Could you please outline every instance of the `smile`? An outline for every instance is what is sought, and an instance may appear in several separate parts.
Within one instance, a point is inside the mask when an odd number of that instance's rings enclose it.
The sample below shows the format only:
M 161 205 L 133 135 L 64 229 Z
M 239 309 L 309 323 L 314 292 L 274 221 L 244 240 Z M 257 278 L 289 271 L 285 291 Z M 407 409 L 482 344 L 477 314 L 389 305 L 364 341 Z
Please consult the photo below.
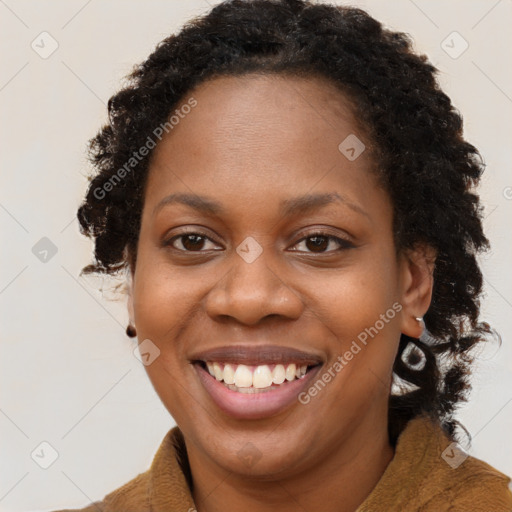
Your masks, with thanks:
M 192 365 L 209 400 L 225 414 L 233 418 L 242 420 L 267 418 L 278 414 L 294 405 L 304 407 L 298 400 L 298 395 L 309 386 L 312 380 L 322 367 L 324 362 L 321 357 L 285 347 L 253 345 L 248 347 L 238 346 L 224 347 L 197 354 L 191 359 Z
M 209 373 L 219 381 L 223 382 L 228 388 L 234 391 L 245 393 L 267 392 L 282 384 L 286 381 L 290 382 L 297 379 L 303 378 L 307 372 L 308 366 L 292 363 L 284 365 L 282 364 L 250 366 L 243 364 L 224 364 L 217 362 L 207 362 L 206 365 Z

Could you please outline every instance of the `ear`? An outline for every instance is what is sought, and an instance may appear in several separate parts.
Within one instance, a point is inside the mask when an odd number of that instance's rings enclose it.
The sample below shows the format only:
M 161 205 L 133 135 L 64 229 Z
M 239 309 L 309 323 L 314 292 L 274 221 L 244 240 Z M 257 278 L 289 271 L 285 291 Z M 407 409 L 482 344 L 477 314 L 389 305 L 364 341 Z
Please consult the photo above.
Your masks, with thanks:
M 413 249 L 407 250 L 401 254 L 401 299 L 402 309 L 401 332 L 414 338 L 419 338 L 423 332 L 424 324 L 416 319 L 418 317 L 423 317 L 430 305 L 432 296 L 433 286 L 433 276 L 435 265 L 436 251 L 431 247 L 425 244 L 419 244 Z

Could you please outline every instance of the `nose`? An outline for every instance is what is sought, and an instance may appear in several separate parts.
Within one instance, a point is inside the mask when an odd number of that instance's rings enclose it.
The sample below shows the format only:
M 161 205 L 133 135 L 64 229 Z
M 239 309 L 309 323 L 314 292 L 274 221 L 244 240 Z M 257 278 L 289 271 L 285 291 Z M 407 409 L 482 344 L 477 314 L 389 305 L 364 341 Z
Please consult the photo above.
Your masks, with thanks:
M 232 257 L 233 261 L 231 269 L 224 276 L 210 291 L 206 298 L 206 310 L 211 318 L 230 317 L 246 325 L 255 325 L 265 317 L 278 316 L 289 319 L 298 319 L 302 313 L 304 305 L 298 293 L 278 275 L 276 271 L 269 268 L 264 251 L 255 261 L 248 263 L 235 252 Z

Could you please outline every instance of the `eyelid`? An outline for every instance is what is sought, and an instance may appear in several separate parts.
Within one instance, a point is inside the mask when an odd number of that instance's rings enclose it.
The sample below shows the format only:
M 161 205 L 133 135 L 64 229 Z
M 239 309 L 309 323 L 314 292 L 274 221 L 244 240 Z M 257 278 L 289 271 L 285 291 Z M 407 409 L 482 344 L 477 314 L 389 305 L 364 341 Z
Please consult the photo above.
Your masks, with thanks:
M 220 245 L 213 238 L 204 231 L 205 228 L 200 227 L 196 229 L 192 228 L 182 228 L 179 232 L 175 233 L 172 237 L 164 237 L 162 243 L 162 247 L 168 247 L 179 252 L 184 253 L 199 254 L 203 252 L 207 252 L 211 250 L 217 250 L 219 249 L 214 249 L 195 251 L 186 251 L 173 247 L 173 242 L 181 237 L 184 237 L 188 235 L 198 235 L 203 238 L 208 240 L 216 245 Z
M 309 252 L 303 251 L 292 250 L 292 252 L 311 254 L 329 254 L 346 249 L 354 248 L 355 244 L 346 237 L 331 234 L 327 228 L 314 228 L 302 234 L 301 238 L 294 243 L 292 247 L 314 236 L 326 238 L 330 240 L 334 240 L 340 245 L 339 249 L 315 253 L 314 251 Z M 182 253 L 200 254 L 201 253 L 219 249 L 212 249 L 193 251 L 187 251 L 173 247 L 173 242 L 175 240 L 188 235 L 198 235 L 203 238 L 208 240 L 214 244 L 219 245 L 214 239 L 203 231 L 204 228 L 200 228 L 196 229 L 192 228 L 183 228 L 182 230 L 175 234 L 170 238 L 164 238 L 163 245 L 164 247 L 168 247 Z
M 334 240 L 342 247 L 338 250 L 353 248 L 355 247 L 355 244 L 347 237 L 331 234 L 327 228 L 317 228 L 302 234 L 301 238 L 294 243 L 294 246 L 306 240 L 315 236 L 320 237 L 324 237 L 328 239 Z M 330 251 L 321 252 L 317 253 L 313 252 L 309 252 L 309 254 L 329 254 L 337 252 L 335 249 Z M 305 252 L 303 251 L 294 251 L 297 252 Z

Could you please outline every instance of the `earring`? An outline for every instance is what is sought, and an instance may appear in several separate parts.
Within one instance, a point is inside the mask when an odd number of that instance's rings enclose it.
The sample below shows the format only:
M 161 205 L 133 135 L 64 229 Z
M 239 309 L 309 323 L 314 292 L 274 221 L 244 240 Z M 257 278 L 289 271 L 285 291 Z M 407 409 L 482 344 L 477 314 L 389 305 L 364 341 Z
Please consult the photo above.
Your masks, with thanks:
M 419 371 L 423 370 L 426 364 L 426 357 L 424 352 L 414 343 L 410 341 L 407 345 L 403 351 L 401 355 L 401 359 L 406 366 L 410 369 L 414 371 Z
M 425 326 L 424 322 L 423 317 L 415 317 L 415 320 L 419 323 L 421 327 L 421 331 L 422 331 L 419 337 L 420 339 L 423 334 L 425 330 Z
M 128 337 L 132 338 L 136 337 L 136 330 L 134 325 L 129 324 L 126 329 L 126 333 Z

